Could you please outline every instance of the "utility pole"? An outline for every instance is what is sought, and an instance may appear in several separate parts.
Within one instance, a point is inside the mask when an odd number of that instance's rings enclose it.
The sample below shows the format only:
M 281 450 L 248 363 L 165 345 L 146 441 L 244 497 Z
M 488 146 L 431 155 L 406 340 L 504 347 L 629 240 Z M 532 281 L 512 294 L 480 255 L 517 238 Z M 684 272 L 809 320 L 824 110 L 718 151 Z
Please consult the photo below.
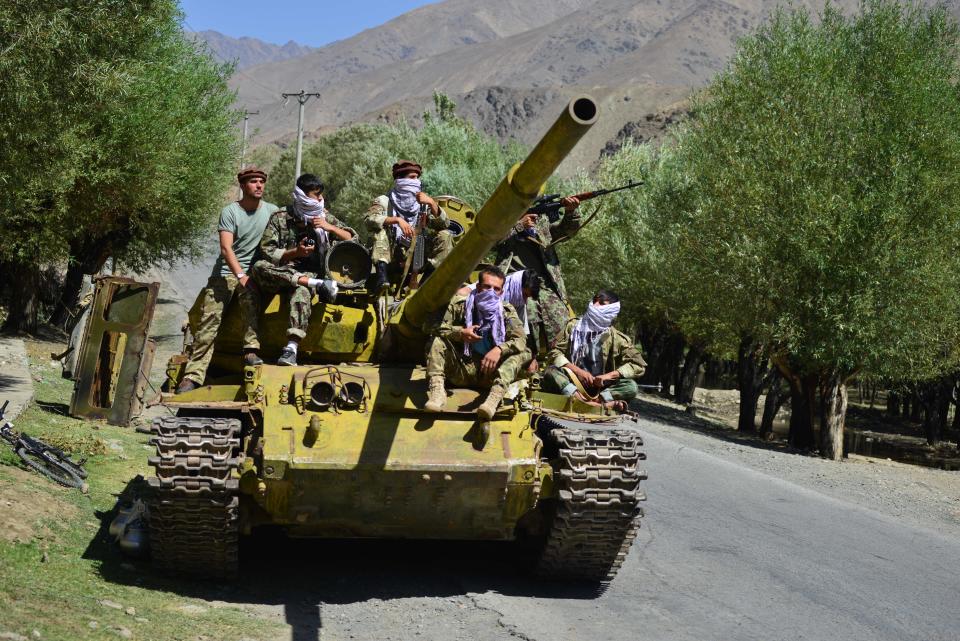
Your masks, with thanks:
M 242 170 L 244 163 L 246 146 L 248 134 L 248 123 L 250 115 L 258 115 L 260 111 L 246 111 L 245 109 L 243 124 L 243 136 L 240 160 L 240 169 Z
M 292 97 L 296 98 L 299 104 L 298 131 L 296 158 L 296 165 L 294 179 L 295 181 L 300 175 L 301 171 L 302 149 L 303 129 L 304 107 L 305 103 L 312 97 L 320 98 L 320 93 L 306 93 L 303 89 L 298 93 L 282 93 L 282 97 L 285 99 Z

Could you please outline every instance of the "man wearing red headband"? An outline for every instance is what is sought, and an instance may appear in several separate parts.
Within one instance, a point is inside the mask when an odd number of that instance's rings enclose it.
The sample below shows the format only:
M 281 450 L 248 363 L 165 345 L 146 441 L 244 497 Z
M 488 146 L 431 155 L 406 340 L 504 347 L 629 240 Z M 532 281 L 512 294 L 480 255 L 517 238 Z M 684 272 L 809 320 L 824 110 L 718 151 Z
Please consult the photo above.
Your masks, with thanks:
M 255 287 L 248 274 L 265 228 L 272 214 L 278 210 L 277 206 L 262 200 L 267 174 L 253 164 L 240 171 L 237 176 L 242 194 L 241 199 L 222 208 L 218 225 L 220 253 L 207 284 L 201 291 L 188 316 L 194 338 L 181 382 L 177 388 L 177 393 L 190 391 L 202 385 L 212 356 L 212 348 L 220 326 L 223 312 L 236 292 L 242 306 L 246 323 L 243 360 L 245 364 L 260 364 L 258 355 L 259 343 L 255 329 L 257 309 L 254 297 L 250 295 L 250 288 Z

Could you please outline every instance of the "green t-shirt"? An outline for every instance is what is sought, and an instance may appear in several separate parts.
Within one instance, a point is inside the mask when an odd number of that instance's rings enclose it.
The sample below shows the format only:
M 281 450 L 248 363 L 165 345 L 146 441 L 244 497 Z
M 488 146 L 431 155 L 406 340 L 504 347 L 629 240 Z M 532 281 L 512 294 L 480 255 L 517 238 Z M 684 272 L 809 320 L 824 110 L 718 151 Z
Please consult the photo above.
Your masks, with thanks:
M 232 248 L 243 271 L 247 272 L 250 268 L 257 250 L 264 231 L 270 218 L 279 208 L 275 205 L 261 200 L 259 206 L 255 212 L 249 212 L 243 209 L 238 202 L 233 202 L 222 209 L 219 220 L 218 231 L 227 231 L 233 233 L 234 237 Z M 231 270 L 221 254 L 213 267 L 213 275 L 232 275 Z

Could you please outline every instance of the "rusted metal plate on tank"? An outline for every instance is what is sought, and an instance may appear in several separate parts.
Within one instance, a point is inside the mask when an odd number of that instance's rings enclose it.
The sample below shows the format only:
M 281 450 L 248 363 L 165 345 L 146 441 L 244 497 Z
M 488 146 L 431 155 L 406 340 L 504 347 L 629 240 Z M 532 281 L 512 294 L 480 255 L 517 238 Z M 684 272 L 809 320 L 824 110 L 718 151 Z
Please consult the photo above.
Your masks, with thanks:
M 148 345 L 148 335 L 158 295 L 159 283 L 143 283 L 127 278 L 111 276 L 96 279 L 94 297 L 77 364 L 74 393 L 71 399 L 70 414 L 77 417 L 103 419 L 115 425 L 126 425 L 140 410 L 152 355 L 144 356 Z

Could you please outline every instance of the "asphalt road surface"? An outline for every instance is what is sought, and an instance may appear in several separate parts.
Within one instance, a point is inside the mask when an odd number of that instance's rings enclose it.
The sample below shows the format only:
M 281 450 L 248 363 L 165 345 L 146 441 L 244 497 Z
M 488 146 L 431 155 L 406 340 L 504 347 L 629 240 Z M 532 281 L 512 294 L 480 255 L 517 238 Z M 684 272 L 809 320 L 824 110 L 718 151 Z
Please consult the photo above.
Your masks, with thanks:
M 647 435 L 648 471 L 646 514 L 641 532 L 617 578 L 600 595 L 588 587 L 547 584 L 530 579 L 523 570 L 524 561 L 511 545 L 474 543 L 293 541 L 261 535 L 242 544 L 242 579 L 236 587 L 164 586 L 171 591 L 207 599 L 214 608 L 219 603 L 239 604 L 253 616 L 271 618 L 284 625 L 281 639 L 312 641 L 319 639 L 620 640 L 758 640 L 931 641 L 960 639 L 960 541 L 757 472 L 659 436 Z
M 620 640 L 892 640 L 960 640 L 960 539 L 934 532 L 755 471 L 659 436 L 646 435 L 649 481 L 642 529 L 620 574 L 601 595 L 586 588 L 545 584 L 529 579 L 523 570 L 524 561 L 512 546 L 474 543 L 290 541 L 265 537 L 245 541 L 242 553 L 243 578 L 238 587 L 168 586 L 165 588 L 220 603 L 240 604 L 254 616 L 274 618 L 287 630 L 281 638 L 302 641 L 321 639 Z M 173 314 L 181 316 L 204 281 L 210 267 L 193 266 L 168 273 L 165 292 Z

